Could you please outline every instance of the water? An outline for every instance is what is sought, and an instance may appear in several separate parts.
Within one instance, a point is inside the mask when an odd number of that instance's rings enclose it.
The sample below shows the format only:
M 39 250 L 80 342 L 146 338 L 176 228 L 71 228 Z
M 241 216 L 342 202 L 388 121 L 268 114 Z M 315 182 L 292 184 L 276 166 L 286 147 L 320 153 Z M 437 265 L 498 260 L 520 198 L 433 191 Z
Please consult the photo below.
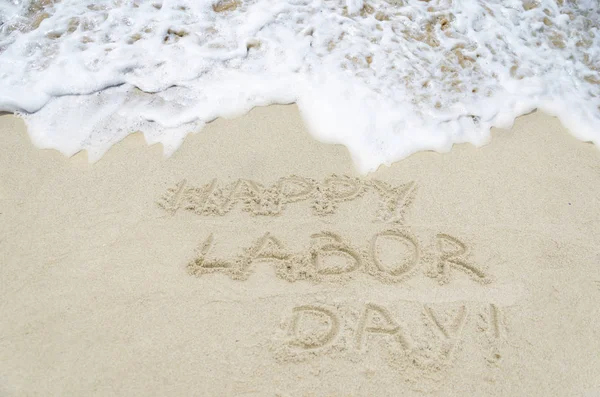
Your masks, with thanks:
M 347 145 L 359 171 L 367 172 L 421 150 L 448 151 L 454 143 L 470 142 L 478 146 L 489 141 L 491 126 L 509 127 L 515 118 L 536 108 L 556 116 L 577 138 L 600 144 L 600 8 L 596 0 L 430 0 L 325 1 L 299 0 L 225 0 L 220 2 L 175 0 L 0 0 L 0 110 L 17 112 L 23 116 L 36 146 L 57 149 L 68 155 L 87 149 L 91 161 L 97 160 L 114 144 L 133 131 L 142 131 L 149 143 L 162 143 L 168 155 L 177 149 L 186 135 L 219 116 L 231 117 L 243 114 L 255 106 L 296 102 L 312 134 L 322 141 Z

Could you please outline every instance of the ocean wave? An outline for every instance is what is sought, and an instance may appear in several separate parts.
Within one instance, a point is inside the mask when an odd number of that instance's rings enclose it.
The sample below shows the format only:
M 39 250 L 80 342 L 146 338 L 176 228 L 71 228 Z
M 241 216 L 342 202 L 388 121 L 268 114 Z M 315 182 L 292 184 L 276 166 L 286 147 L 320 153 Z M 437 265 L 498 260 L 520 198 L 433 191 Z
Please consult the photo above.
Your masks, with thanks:
M 578 139 L 600 144 L 600 10 L 596 0 L 373 0 L 218 0 L 100 0 L 14 0 L 0 6 L 0 110 L 16 112 L 26 120 L 31 137 L 38 147 L 57 149 L 68 155 L 87 149 L 91 160 L 99 159 L 108 148 L 131 132 L 142 131 L 148 143 L 163 143 L 167 155 L 177 149 L 187 133 L 198 130 L 214 118 L 241 115 L 255 106 L 296 102 L 310 130 L 321 141 L 346 145 L 361 173 L 371 171 L 421 150 L 448 151 L 454 143 L 469 142 L 480 146 L 488 141 L 491 126 L 509 127 L 516 117 L 537 108 L 558 117 Z

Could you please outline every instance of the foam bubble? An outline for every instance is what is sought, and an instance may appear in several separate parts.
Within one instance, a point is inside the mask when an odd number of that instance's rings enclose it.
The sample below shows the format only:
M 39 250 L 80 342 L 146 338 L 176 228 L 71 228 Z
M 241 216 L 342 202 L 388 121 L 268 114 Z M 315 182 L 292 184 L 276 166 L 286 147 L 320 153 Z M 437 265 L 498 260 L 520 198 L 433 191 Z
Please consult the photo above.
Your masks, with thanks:
M 0 110 L 21 112 L 34 142 L 41 147 L 57 149 L 68 155 L 87 149 L 92 160 L 99 158 L 108 148 L 131 132 L 142 131 L 149 143 L 163 143 L 168 154 L 176 150 L 188 132 L 195 131 L 216 117 L 239 115 L 258 105 L 297 102 L 311 132 L 322 141 L 347 145 L 360 172 L 367 172 L 421 150 L 448 151 L 454 143 L 486 144 L 491 126 L 508 127 L 516 117 L 537 108 L 559 117 L 578 139 L 600 143 L 600 13 L 595 0 L 430 0 L 219 0 L 61 0 L 11 1 L 0 8 Z

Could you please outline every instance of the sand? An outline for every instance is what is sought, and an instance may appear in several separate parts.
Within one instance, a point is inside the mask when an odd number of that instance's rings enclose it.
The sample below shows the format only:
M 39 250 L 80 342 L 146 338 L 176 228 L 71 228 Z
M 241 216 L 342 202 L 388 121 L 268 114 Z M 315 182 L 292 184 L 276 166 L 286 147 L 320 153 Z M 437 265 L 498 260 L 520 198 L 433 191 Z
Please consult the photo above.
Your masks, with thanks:
M 129 136 L 94 164 L 88 164 L 85 152 L 68 159 L 57 152 L 33 148 L 21 120 L 7 114 L 0 118 L 0 396 L 186 395 L 209 396 L 515 396 L 600 396 L 600 151 L 593 145 L 577 141 L 553 118 L 537 112 L 518 119 L 511 130 L 494 130 L 491 143 L 481 148 L 458 144 L 449 154 L 423 152 L 366 176 L 357 175 L 346 148 L 317 142 L 306 132 L 296 106 L 258 108 L 235 120 L 217 120 L 187 140 L 171 158 L 164 158 L 160 146 L 147 147 L 140 133 Z

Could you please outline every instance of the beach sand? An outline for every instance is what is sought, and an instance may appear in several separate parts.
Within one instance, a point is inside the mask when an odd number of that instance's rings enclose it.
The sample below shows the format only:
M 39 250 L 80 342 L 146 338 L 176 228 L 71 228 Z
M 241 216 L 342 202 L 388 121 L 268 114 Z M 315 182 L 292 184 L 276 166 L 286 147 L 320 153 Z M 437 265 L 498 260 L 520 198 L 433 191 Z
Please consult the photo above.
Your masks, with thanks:
M 34 148 L 21 120 L 8 114 L 0 118 L 0 396 L 184 395 L 207 396 L 422 396 L 424 392 L 440 396 L 600 396 L 600 151 L 590 144 L 577 141 L 553 118 L 538 112 L 517 119 L 512 130 L 494 130 L 488 146 L 456 145 L 450 153 L 422 152 L 364 177 L 357 174 L 345 147 L 317 142 L 307 132 L 295 105 L 258 108 L 235 120 L 217 120 L 187 139 L 172 157 L 164 159 L 160 145 L 147 147 L 141 134 L 131 135 L 108 152 L 98 163 L 88 164 L 85 152 L 68 159 L 55 151 Z

